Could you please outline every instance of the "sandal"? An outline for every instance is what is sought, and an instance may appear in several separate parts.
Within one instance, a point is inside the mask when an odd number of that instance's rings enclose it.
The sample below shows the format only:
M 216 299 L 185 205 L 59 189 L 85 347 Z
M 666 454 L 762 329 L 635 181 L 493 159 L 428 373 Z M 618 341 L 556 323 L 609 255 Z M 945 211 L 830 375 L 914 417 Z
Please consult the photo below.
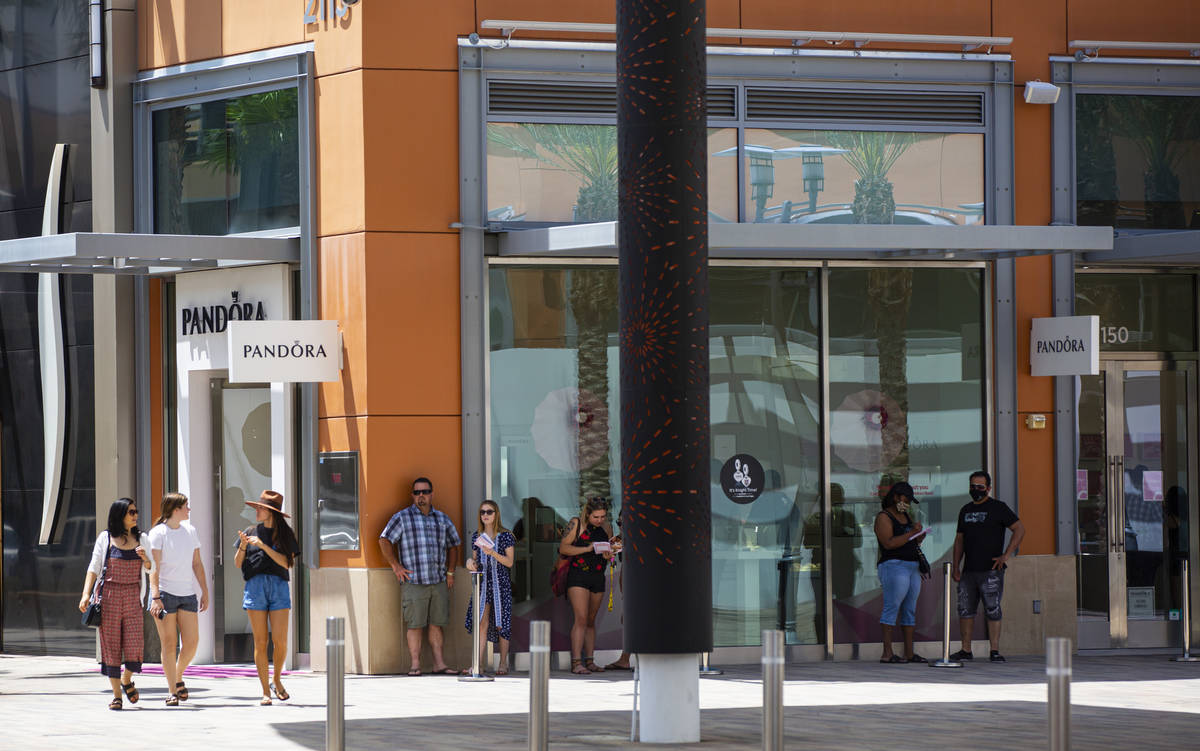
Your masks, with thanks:
M 140 694 L 134 683 L 132 681 L 127 684 L 121 684 L 122 689 L 131 704 L 135 704 L 139 701 Z
M 118 697 L 115 698 L 109 703 L 108 708 L 111 710 L 121 710 L 123 706 L 122 699 Z
M 907 659 L 907 663 L 928 663 L 927 659 L 915 653 L 913 656 Z
M 896 664 L 905 663 L 906 660 L 897 655 L 893 654 L 888 658 L 881 658 L 880 661 L 881 663 L 890 664 Z
M 584 662 L 584 666 L 592 673 L 598 673 L 605 672 L 605 668 L 601 667 L 592 660 L 590 658 Z
M 282 685 L 277 682 L 273 686 L 275 695 L 278 699 L 282 701 L 286 701 L 290 698 L 290 694 L 282 687 Z
M 175 694 L 181 702 L 188 701 L 189 693 L 187 688 L 181 680 L 174 685 L 176 689 Z
M 582 664 L 582 660 L 579 658 L 571 658 L 571 673 L 579 675 L 590 674 L 591 672 L 587 667 Z
M 633 672 L 634 668 L 627 664 L 623 665 L 618 662 L 614 662 L 605 666 L 605 671 L 626 671 Z
M 503 676 L 508 675 L 509 672 L 508 668 L 504 666 L 500 666 L 495 672 L 495 676 Z
M 272 705 L 272 698 L 268 695 L 264 695 L 260 701 L 260 706 L 268 706 Z
M 179 706 L 179 699 L 177 695 L 171 693 L 164 702 L 168 706 Z

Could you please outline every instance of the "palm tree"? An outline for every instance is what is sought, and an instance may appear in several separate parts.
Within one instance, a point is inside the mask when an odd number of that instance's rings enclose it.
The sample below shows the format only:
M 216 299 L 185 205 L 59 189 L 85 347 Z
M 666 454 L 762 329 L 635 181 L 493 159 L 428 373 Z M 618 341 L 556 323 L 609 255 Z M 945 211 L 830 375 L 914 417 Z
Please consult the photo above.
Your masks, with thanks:
M 1153 228 L 1185 228 L 1186 224 L 1181 201 L 1179 179 L 1176 172 L 1184 152 L 1195 138 L 1194 127 L 1200 113 L 1200 107 L 1194 98 L 1157 96 L 1109 96 L 1115 133 L 1132 141 L 1141 152 L 1145 160 L 1144 193 L 1147 226 Z
M 852 214 L 856 224 L 894 224 L 895 204 L 892 184 L 887 178 L 887 174 L 895 163 L 920 136 L 914 133 L 856 131 L 831 131 L 824 134 L 829 145 L 846 150 L 841 156 L 848 162 L 858 175 L 855 185 L 855 197 L 852 206 Z
M 868 272 L 868 297 L 876 327 L 880 390 L 895 400 L 904 414 L 908 415 L 909 407 L 907 384 L 907 342 L 905 333 L 912 296 L 913 269 L 909 268 L 875 268 Z M 892 482 L 908 478 L 909 461 L 908 421 L 904 420 L 903 434 L 897 438 L 901 445 L 890 465 L 884 471 L 885 478 L 892 477 Z
M 611 498 L 609 435 L 608 338 L 616 305 L 616 273 L 610 269 L 573 269 L 570 275 L 569 299 L 577 330 L 577 382 L 580 395 L 577 449 L 580 493 L 581 498 L 598 497 Z
M 523 157 L 546 162 L 579 178 L 581 182 L 577 197 L 574 221 L 586 222 L 612 221 L 617 219 L 617 136 L 615 127 L 602 125 L 547 124 L 521 123 L 515 126 L 500 124 L 488 126 L 489 142 Z

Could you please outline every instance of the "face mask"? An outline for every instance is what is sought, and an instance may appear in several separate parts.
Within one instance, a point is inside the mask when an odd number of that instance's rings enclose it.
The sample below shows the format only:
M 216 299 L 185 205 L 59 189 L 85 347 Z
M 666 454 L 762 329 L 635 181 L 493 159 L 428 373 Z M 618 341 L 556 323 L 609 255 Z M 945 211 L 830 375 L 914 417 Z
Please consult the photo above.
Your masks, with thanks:
M 907 500 L 898 500 L 896 504 L 896 508 L 899 512 L 903 513 L 907 513 L 909 509 L 910 505 Z
M 971 489 L 969 492 L 970 496 L 973 500 L 977 502 L 982 500 L 987 497 L 988 494 L 986 490 L 980 489 Z

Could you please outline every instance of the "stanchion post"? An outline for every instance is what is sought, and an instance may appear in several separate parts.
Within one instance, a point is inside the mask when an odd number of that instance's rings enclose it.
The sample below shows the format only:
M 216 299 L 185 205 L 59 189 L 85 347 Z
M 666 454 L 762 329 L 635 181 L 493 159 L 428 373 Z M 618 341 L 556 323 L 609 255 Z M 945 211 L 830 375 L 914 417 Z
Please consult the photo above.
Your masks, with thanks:
M 763 630 L 762 636 L 763 703 L 762 742 L 763 751 L 783 751 L 783 690 L 785 661 L 784 650 L 784 633 L 780 630 Z
M 486 637 L 487 625 L 481 621 L 481 608 L 483 571 L 479 570 L 471 571 L 472 585 L 472 635 L 472 661 L 471 674 L 458 677 L 461 682 L 479 682 L 494 681 L 493 677 L 483 673 L 480 663 L 480 653 Z
M 950 659 L 950 651 L 951 639 L 950 635 L 952 614 L 951 610 L 952 584 L 952 577 L 953 563 L 948 561 L 943 564 L 944 582 L 943 605 L 943 653 L 940 659 L 929 662 L 929 667 L 948 668 L 962 668 L 964 664 L 960 661 L 954 661 Z
M 1181 563 L 1181 576 L 1180 580 L 1181 604 L 1182 655 L 1170 659 L 1177 662 L 1200 662 L 1200 656 L 1194 656 L 1190 654 L 1191 640 L 1191 633 L 1190 626 L 1191 622 L 1190 609 L 1190 581 L 1188 560 L 1184 559 Z
M 1046 667 L 1048 690 L 1048 717 L 1049 747 L 1050 751 L 1070 751 L 1070 688 L 1072 669 L 1071 642 L 1069 638 L 1052 637 L 1046 639 Z
M 548 747 L 548 686 L 550 667 L 550 621 L 532 621 L 530 625 L 530 693 L 528 739 L 530 751 L 546 751 Z
M 345 620 L 341 617 L 330 616 L 326 618 L 327 681 L 326 751 L 344 751 L 345 745 L 344 649 L 345 645 L 344 628 Z
M 701 660 L 699 670 L 699 674 L 702 676 L 718 676 L 723 675 L 723 670 L 711 667 L 710 662 L 710 652 L 705 652 L 701 654 Z

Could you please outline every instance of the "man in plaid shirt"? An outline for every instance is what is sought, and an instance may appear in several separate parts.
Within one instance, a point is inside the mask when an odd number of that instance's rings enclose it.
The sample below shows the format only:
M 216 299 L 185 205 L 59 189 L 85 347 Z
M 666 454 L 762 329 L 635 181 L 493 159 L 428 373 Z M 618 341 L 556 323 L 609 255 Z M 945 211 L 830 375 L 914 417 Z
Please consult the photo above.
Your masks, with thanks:
M 428 478 L 420 477 L 413 482 L 412 490 L 413 504 L 392 516 L 379 538 L 380 549 L 402 586 L 402 608 L 411 660 L 410 676 L 420 676 L 420 653 L 424 629 L 428 628 L 435 673 L 458 674 L 444 662 L 443 647 L 444 640 L 443 629 L 449 618 L 449 590 L 453 585 L 461 539 L 449 516 L 433 508 L 433 484 Z

